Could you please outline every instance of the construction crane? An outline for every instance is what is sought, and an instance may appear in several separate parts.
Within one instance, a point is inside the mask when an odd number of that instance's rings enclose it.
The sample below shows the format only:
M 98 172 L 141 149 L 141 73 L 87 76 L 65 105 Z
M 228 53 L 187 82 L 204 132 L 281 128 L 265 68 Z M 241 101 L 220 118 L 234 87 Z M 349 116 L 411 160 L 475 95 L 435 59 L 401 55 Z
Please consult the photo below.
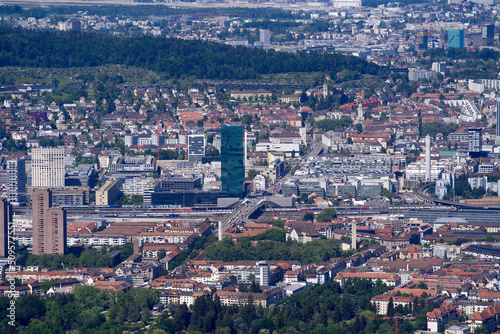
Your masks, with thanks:
M 201 34 L 201 25 L 202 15 L 207 15 L 211 17 L 215 16 L 214 15 L 214 13 L 196 13 L 199 17 L 199 34 Z
M 376 318 L 370 319 L 366 319 L 367 321 L 384 320 L 388 320 L 395 319 L 395 334 L 398 334 L 398 320 L 399 318 L 403 319 L 406 317 L 402 316 L 387 316 L 385 317 Z

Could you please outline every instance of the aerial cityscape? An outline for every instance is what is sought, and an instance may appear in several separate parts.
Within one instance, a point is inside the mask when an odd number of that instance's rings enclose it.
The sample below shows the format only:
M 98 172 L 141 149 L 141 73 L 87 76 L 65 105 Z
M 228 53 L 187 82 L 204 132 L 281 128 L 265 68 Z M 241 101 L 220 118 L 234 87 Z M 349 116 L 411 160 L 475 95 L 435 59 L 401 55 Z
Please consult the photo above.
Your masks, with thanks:
M 477 334 L 500 333 L 500 25 L 500 0 L 443 0 L 423 2 L 412 0 L 250 1 L 76 0 L 0 0 L 0 333 L 204 333 L 223 334 L 354 333 Z

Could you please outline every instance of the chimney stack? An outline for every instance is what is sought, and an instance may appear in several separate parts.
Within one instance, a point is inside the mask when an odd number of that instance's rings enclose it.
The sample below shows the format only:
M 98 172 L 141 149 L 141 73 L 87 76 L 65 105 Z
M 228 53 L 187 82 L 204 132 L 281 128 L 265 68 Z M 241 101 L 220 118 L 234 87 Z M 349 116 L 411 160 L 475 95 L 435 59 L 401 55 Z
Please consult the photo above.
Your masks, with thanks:
M 426 182 L 430 182 L 431 180 L 431 142 L 430 135 L 427 135 L 426 138 L 425 145 L 426 143 L 425 169 L 426 173 L 425 176 L 425 180 Z
M 356 250 L 357 248 L 357 225 L 355 220 L 353 220 L 352 223 L 352 244 L 351 246 L 353 250 Z

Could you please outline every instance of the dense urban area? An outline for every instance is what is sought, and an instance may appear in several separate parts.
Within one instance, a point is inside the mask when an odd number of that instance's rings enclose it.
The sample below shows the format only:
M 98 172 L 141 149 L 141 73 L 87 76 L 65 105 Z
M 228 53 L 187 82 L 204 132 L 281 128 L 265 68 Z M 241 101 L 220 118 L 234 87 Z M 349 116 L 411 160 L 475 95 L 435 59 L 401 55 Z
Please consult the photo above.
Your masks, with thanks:
M 130 1 L 127 5 L 92 4 L 47 6 L 27 0 L 20 5 L 0 5 L 0 333 L 208 333 L 221 334 L 356 333 L 477 334 L 500 333 L 500 95 L 500 46 L 499 29 L 500 4 L 499 0 L 441 1 L 332 0 L 328 2 L 277 1 L 195 2 Z

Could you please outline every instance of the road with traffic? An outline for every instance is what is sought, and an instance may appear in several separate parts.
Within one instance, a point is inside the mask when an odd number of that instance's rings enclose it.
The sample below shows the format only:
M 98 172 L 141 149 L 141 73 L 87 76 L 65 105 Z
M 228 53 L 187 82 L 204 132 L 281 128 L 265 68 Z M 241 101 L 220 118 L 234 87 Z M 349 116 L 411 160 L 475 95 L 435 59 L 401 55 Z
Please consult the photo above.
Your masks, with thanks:
M 269 196 L 280 194 L 282 184 L 287 180 L 290 175 L 290 171 L 287 174 L 275 183 L 266 189 L 268 196 L 257 198 L 250 198 L 240 201 L 241 205 L 221 222 L 222 234 L 232 225 L 248 221 L 250 215 L 256 211 L 260 207 L 269 199 Z M 300 159 L 298 164 L 302 164 L 308 160 L 308 159 L 316 157 L 322 153 L 323 147 L 321 143 L 312 144 L 308 153 Z

